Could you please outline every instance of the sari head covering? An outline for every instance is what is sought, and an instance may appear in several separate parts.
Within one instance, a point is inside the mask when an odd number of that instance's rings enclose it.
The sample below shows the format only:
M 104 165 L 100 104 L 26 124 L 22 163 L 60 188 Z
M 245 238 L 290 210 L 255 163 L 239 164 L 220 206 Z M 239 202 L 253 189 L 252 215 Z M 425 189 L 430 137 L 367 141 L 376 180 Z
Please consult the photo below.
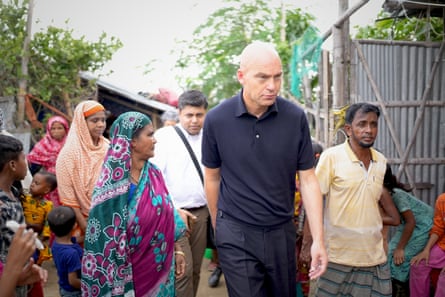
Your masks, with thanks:
M 98 145 L 95 145 L 89 131 L 84 113 L 90 110 L 95 109 L 104 110 L 104 107 L 99 103 L 92 100 L 88 100 L 80 103 L 76 106 L 71 127 L 66 138 L 65 144 L 60 152 L 56 162 L 56 167 L 59 197 L 62 204 L 75 208 L 79 208 L 85 217 L 87 218 L 91 203 L 91 199 L 95 184 L 99 176 L 100 171 L 109 143 L 106 138 L 100 137 Z
M 82 296 L 174 296 L 174 241 L 185 232 L 184 222 L 178 226 L 178 218 L 167 190 L 160 170 L 147 160 L 142 168 L 138 185 L 131 184 L 130 176 L 131 162 L 131 141 L 136 132 L 152 122 L 147 116 L 138 112 L 127 112 L 117 117 L 110 130 L 110 144 L 94 194 L 87 226 L 82 264 Z
M 55 173 L 55 169 L 57 157 L 64 144 L 66 139 L 66 135 L 62 140 L 58 140 L 54 139 L 51 135 L 51 128 L 54 123 L 59 123 L 63 125 L 67 134 L 69 130 L 69 125 L 68 121 L 64 118 L 60 116 L 52 116 L 48 121 L 46 127 L 46 132 L 44 137 L 38 142 L 34 146 L 30 153 L 28 154 L 27 159 L 30 163 L 38 164 L 42 166 L 47 172 Z

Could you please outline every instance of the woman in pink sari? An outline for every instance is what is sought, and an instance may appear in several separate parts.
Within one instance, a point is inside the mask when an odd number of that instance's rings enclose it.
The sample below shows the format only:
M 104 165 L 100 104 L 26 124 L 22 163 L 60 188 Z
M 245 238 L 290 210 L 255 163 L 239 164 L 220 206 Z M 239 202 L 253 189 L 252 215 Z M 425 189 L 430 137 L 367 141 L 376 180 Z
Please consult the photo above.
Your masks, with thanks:
M 34 167 L 36 165 L 42 168 L 51 173 L 55 173 L 55 168 L 57 157 L 65 142 L 67 134 L 69 129 L 69 125 L 68 121 L 64 118 L 60 116 L 52 116 L 48 121 L 46 127 L 46 133 L 40 141 L 36 143 L 30 153 L 28 154 L 27 159 L 30 167 Z M 36 169 L 35 171 L 31 173 L 35 173 Z
M 173 205 L 160 170 L 148 160 L 154 153 L 155 140 L 153 136 L 154 130 L 150 120 L 147 116 L 138 112 L 128 112 L 119 116 L 110 129 L 110 145 L 94 193 L 88 221 L 82 265 L 82 296 L 175 296 L 174 281 L 176 277 L 181 277 L 185 270 L 185 259 L 179 245 L 175 243 L 185 232 L 185 225 Z
M 35 144 L 33 148 L 27 156 L 28 163 L 32 174 L 36 172 L 41 168 L 48 172 L 55 173 L 56 160 L 65 142 L 69 128 L 69 124 L 67 120 L 60 116 L 52 116 L 48 121 L 46 127 L 46 132 L 43 138 Z M 56 188 L 55 190 L 47 194 L 45 198 L 48 200 L 52 201 L 55 207 L 60 205 L 59 196 Z

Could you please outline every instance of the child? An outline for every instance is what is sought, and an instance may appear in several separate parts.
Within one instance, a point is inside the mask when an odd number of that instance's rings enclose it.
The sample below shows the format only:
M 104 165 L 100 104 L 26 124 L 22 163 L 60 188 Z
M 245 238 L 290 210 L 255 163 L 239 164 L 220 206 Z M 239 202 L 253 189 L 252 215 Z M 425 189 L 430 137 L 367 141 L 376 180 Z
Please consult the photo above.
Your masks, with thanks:
M 399 183 L 396 178 L 392 173 L 391 167 L 387 164 L 387 169 L 384 178 L 384 190 L 388 191 L 401 217 L 401 224 L 397 226 L 389 244 L 388 262 L 390 266 L 393 289 L 393 296 L 407 296 L 409 293 L 409 278 L 410 262 L 413 256 L 419 253 L 427 243 L 430 229 L 433 223 L 433 208 L 409 193 L 411 190 L 406 188 L 403 184 Z
M 71 207 L 64 206 L 60 206 L 53 209 L 48 216 L 48 222 L 51 230 L 55 235 L 55 240 L 52 246 L 52 252 L 59 279 L 59 290 L 62 297 L 68 296 L 73 297 L 81 296 L 81 282 L 80 278 L 81 266 L 81 262 L 83 251 L 79 244 L 76 243 L 75 238 L 71 236 L 73 230 L 76 226 L 76 217 L 75 213 Z
M 20 193 L 13 185 L 14 181 L 24 179 L 28 169 L 25 155 L 23 151 L 23 146 L 21 142 L 12 136 L 0 135 L 0 261 L 5 264 L 14 233 L 6 227 L 6 222 L 9 220 L 13 220 L 21 224 L 25 223 L 22 207 L 20 201 Z M 23 297 L 27 295 L 27 286 L 18 286 L 16 289 L 16 296 Z
M 46 243 L 50 236 L 50 231 L 47 220 L 48 214 L 52 210 L 53 206 L 52 202 L 45 199 L 44 196 L 54 190 L 57 186 L 56 176 L 52 173 L 42 170 L 36 173 L 35 172 L 29 191 L 31 192 L 22 197 L 22 205 L 24 212 L 26 224 L 28 228 L 32 228 L 41 238 L 42 242 Z M 51 259 L 51 255 L 47 244 L 45 244 L 45 249 L 36 253 L 35 258 L 36 262 L 40 265 L 43 261 Z
M 437 199 L 435 205 L 433 222 L 433 226 L 430 232 L 428 241 L 422 251 L 411 259 L 410 278 L 410 293 L 412 297 L 425 296 L 429 296 L 430 284 L 430 274 L 433 269 L 441 269 L 437 282 L 435 297 L 445 296 L 445 193 L 442 193 Z

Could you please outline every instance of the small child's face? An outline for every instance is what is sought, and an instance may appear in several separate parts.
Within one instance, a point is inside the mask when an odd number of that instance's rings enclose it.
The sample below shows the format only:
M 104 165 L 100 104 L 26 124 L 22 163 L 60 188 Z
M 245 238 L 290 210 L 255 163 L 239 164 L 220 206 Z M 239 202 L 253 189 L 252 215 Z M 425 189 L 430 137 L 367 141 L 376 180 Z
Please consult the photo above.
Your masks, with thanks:
M 65 127 L 60 123 L 58 122 L 54 122 L 51 127 L 50 132 L 51 137 L 59 141 L 63 139 L 65 137 L 66 133 Z
M 30 194 L 33 196 L 38 197 L 46 195 L 49 191 L 50 188 L 43 174 L 36 173 L 33 178 L 32 182 L 30 186 Z

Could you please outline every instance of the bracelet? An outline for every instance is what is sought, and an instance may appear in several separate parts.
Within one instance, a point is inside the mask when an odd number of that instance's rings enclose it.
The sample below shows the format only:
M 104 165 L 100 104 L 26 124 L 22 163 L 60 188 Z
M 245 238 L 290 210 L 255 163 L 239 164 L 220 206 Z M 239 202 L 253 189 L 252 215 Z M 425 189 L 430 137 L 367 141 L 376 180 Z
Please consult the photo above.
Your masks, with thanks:
M 185 257 L 185 253 L 182 251 L 175 251 L 174 254 L 176 255 L 180 255 L 184 257 Z

